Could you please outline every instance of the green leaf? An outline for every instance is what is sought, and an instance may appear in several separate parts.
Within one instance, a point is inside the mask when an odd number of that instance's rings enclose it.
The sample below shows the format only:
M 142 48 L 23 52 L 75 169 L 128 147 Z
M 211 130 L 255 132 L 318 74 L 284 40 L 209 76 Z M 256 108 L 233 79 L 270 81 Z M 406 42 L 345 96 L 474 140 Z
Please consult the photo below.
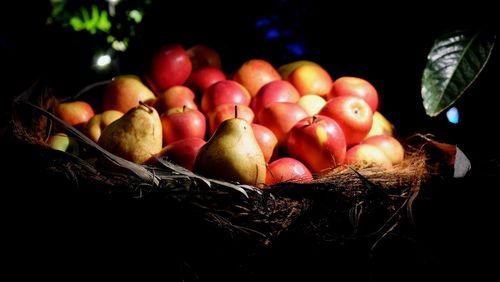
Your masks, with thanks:
M 69 22 L 71 26 L 72 26 L 75 31 L 79 31 L 83 29 L 84 29 L 84 24 L 81 20 L 80 18 L 76 17 L 72 17 Z
M 111 27 L 111 24 L 109 20 L 108 21 L 107 13 L 104 9 L 101 13 L 97 23 L 97 28 L 102 31 L 104 32 L 108 32 Z
M 421 91 L 423 102 L 427 115 L 432 116 L 436 116 L 455 102 L 475 80 L 486 64 L 491 54 L 495 41 L 495 35 L 484 31 L 457 31 L 443 35 L 436 40 L 427 57 L 427 64 L 423 73 Z

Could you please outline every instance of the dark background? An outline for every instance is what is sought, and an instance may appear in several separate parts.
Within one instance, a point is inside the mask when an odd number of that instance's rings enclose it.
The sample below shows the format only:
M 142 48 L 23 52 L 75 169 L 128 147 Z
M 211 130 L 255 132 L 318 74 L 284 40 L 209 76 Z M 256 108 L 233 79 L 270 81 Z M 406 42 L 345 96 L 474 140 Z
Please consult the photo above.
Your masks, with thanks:
M 118 64 L 109 73 L 97 73 L 89 67 L 97 43 L 90 38 L 49 28 L 44 24 L 51 8 L 46 1 L 33 1 L 10 3 L 1 9 L 6 16 L 2 18 L 0 38 L 2 77 L 2 121 L 9 122 L 10 99 L 38 80 L 53 88 L 56 95 L 70 96 L 89 83 L 109 78 L 119 73 L 143 73 L 152 52 L 164 43 L 176 42 L 186 47 L 202 42 L 219 51 L 225 72 L 230 73 L 246 60 L 253 58 L 265 58 L 276 66 L 297 59 L 308 59 L 320 63 L 335 78 L 346 75 L 364 77 L 378 89 L 381 100 L 380 111 L 395 124 L 398 136 L 403 138 L 417 132 L 435 134 L 437 140 L 458 145 L 471 160 L 473 168 L 468 178 L 445 183 L 431 191 L 429 198 L 417 207 L 417 226 L 414 241 L 390 241 L 384 252 L 378 253 L 374 265 L 380 267 L 375 276 L 365 275 L 354 276 L 379 281 L 404 277 L 411 281 L 438 278 L 461 278 L 463 274 L 480 277 L 492 272 L 488 264 L 497 260 L 498 255 L 494 250 L 497 244 L 493 230 L 496 225 L 496 191 L 499 187 L 499 144 L 497 137 L 499 117 L 500 90 L 497 85 L 500 75 L 498 46 L 494 50 L 490 62 L 474 84 L 455 105 L 460 113 L 459 125 L 450 124 L 444 115 L 432 118 L 425 115 L 420 96 L 420 81 L 427 54 L 437 36 L 448 30 L 483 27 L 496 31 L 493 24 L 498 15 L 488 6 L 472 3 L 460 7 L 422 3 L 413 6 L 400 4 L 385 5 L 360 3 L 347 4 L 327 1 L 156 1 L 148 8 L 138 36 L 132 41 L 127 52 L 118 56 Z M 265 40 L 265 30 L 256 28 L 254 23 L 263 17 L 278 17 L 272 24 L 280 28 L 292 27 L 294 36 L 275 40 Z M 317 271 L 313 278 L 320 277 L 320 267 L 329 267 L 328 262 L 316 256 L 326 253 L 312 253 L 302 250 L 309 258 L 296 258 L 304 260 L 304 272 Z M 53 247 L 59 250 L 75 242 L 45 230 Z M 292 41 L 303 42 L 306 54 L 299 56 L 287 53 L 284 46 Z M 34 256 L 29 250 L 24 249 L 19 260 L 28 267 L 41 263 L 23 259 L 23 255 Z M 27 242 L 28 248 L 50 253 L 51 247 L 38 248 L 34 242 L 47 242 L 42 240 Z M 64 251 L 55 251 L 63 257 L 54 261 L 65 266 L 64 256 L 75 259 Z M 97 253 L 106 245 L 102 243 L 89 248 Z M 4 155 L 16 158 L 16 153 L 3 148 Z M 107 232 L 116 235 L 109 226 L 100 226 Z M 86 236 L 93 236 L 98 230 L 87 230 Z M 39 230 L 24 226 L 21 232 Z M 35 258 L 43 261 L 44 254 L 38 252 Z M 284 262 L 276 267 L 287 267 Z M 292 258 L 277 257 L 286 261 Z M 347 260 L 354 261 L 352 254 Z M 61 231 L 55 225 L 53 230 Z

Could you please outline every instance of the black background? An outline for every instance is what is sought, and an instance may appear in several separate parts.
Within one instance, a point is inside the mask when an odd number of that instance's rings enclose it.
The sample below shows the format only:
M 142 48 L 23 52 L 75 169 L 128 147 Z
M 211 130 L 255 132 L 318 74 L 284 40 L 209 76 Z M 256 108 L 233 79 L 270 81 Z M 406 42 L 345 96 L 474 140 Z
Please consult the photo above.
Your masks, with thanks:
M 319 62 L 334 78 L 346 75 L 363 77 L 372 83 L 380 92 L 381 110 L 395 125 L 399 136 L 406 137 L 416 132 L 435 134 L 437 140 L 458 145 L 472 161 L 472 175 L 463 181 L 454 181 L 434 188 L 433 199 L 417 211 L 416 243 L 390 241 L 385 253 L 377 255 L 374 265 L 380 269 L 371 274 L 353 276 L 365 280 L 381 281 L 406 279 L 412 281 L 461 277 L 465 274 L 480 277 L 492 272 L 488 263 L 498 261 L 495 249 L 497 241 L 492 230 L 496 224 L 496 191 L 499 187 L 499 152 L 498 131 L 500 92 L 497 83 L 500 76 L 498 46 L 494 51 L 488 65 L 475 83 L 456 104 L 460 112 L 459 125 L 449 124 L 444 115 L 432 118 L 425 115 L 420 96 L 420 81 L 427 54 L 435 38 L 447 30 L 482 27 L 493 29 L 496 14 L 488 6 L 472 3 L 459 7 L 421 3 L 417 5 L 397 4 L 386 5 L 359 3 L 348 4 L 328 1 L 157 1 L 149 9 L 137 40 L 131 43 L 129 51 L 120 57 L 120 66 L 114 71 L 121 73 L 141 73 L 147 66 L 147 59 L 162 43 L 177 42 L 186 47 L 199 43 L 207 44 L 220 52 L 224 69 L 230 73 L 246 60 L 253 58 L 265 58 L 277 66 L 285 62 L 282 41 L 263 41 L 262 32 L 254 27 L 256 19 L 274 14 L 282 16 L 282 24 L 298 23 L 297 36 L 305 42 L 307 52 L 304 58 Z M 48 29 L 44 21 L 51 11 L 45 1 L 10 3 L 2 9 L 9 15 L 2 18 L 0 43 L 3 74 L 2 107 L 2 121 L 8 122 L 10 99 L 40 78 L 54 89 L 55 93 L 64 96 L 73 94 L 82 87 L 98 79 L 109 78 L 111 74 L 96 74 L 88 69 L 93 42 Z M 119 231 L 113 230 L 113 226 L 93 225 L 80 216 L 70 230 L 57 226 L 63 216 L 51 213 L 39 217 L 29 214 L 20 220 L 14 219 L 26 205 L 22 204 L 5 214 L 16 224 L 8 225 L 14 232 L 11 239 L 17 249 L 9 253 L 11 261 L 20 265 L 19 273 L 40 265 L 37 274 L 49 277 L 61 267 L 75 266 L 71 274 L 76 276 L 90 270 L 77 265 L 87 260 L 70 254 L 76 243 L 97 235 L 100 228 L 112 236 L 119 236 L 123 232 L 138 233 L 136 229 L 128 230 L 118 223 Z M 304 264 L 296 263 L 291 267 L 304 266 L 304 273 L 315 272 L 308 277 L 318 278 L 320 274 L 334 274 L 320 269 L 329 267 L 328 262 L 338 262 L 338 258 L 324 261 L 318 256 L 325 253 L 312 253 L 302 250 Z M 100 242 L 85 250 L 80 246 L 77 250 L 94 258 L 103 252 L 112 260 L 136 252 L 147 257 L 151 252 L 137 252 L 138 248 L 103 251 L 107 244 Z M 17 155 L 4 146 L 6 165 L 10 165 Z M 103 268 L 111 275 L 127 273 L 120 268 Z M 15 165 L 7 175 L 22 177 Z M 50 262 L 42 263 L 52 253 L 59 257 Z M 287 265 L 278 262 L 277 266 L 285 273 Z M 14 240 L 22 232 L 24 240 Z M 277 256 L 289 263 L 293 259 Z M 269 277 L 280 278 L 277 271 Z M 119 249 L 118 243 L 109 248 Z M 351 254 L 347 261 L 355 261 Z M 107 259 L 102 257 L 98 261 L 102 263 Z M 65 260 L 75 260 L 75 265 Z M 93 227 L 84 231 L 82 227 Z

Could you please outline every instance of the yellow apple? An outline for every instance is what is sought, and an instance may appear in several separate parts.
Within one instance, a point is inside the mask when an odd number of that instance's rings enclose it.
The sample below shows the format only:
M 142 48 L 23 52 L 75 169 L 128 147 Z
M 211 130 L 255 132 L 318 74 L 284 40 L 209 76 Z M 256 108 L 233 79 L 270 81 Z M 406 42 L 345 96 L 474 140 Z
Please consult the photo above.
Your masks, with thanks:
M 365 138 L 366 139 L 372 136 L 381 135 L 386 135 L 393 136 L 394 127 L 380 112 L 376 111 L 373 115 L 373 119 L 372 126 L 369 132 Z
M 304 65 L 314 65 L 319 66 L 319 65 L 311 61 L 305 60 L 298 60 L 300 61 L 296 61 L 282 65 L 278 68 L 278 71 L 281 76 L 283 80 L 287 80 L 288 77 L 290 73 L 294 71 L 297 67 Z
M 326 100 L 320 96 L 311 94 L 310 95 L 306 95 L 302 96 L 301 97 L 297 103 L 307 112 L 309 116 L 312 116 L 318 113 L 321 109 L 326 103 Z
M 362 143 L 354 146 L 347 150 L 346 154 L 345 163 L 348 164 L 354 164 L 358 163 L 359 164 L 379 166 L 383 168 L 388 169 L 392 167 L 392 163 L 383 151 L 376 146 L 375 145 L 367 144 Z
M 90 119 L 85 128 L 84 133 L 91 139 L 95 142 L 97 142 L 101 134 L 102 130 L 110 124 L 123 116 L 122 112 L 114 110 L 108 110 L 96 115 Z
M 362 144 L 370 144 L 376 146 L 383 151 L 385 155 L 389 158 L 393 165 L 400 163 L 404 157 L 404 149 L 400 142 L 395 138 L 391 136 L 387 135 L 377 135 L 366 139 L 362 141 Z
M 47 146 L 53 149 L 58 150 L 72 154 L 76 156 L 78 156 L 79 152 L 79 146 L 77 142 L 71 137 L 64 133 L 57 133 L 55 134 L 50 136 L 48 140 L 47 141 Z

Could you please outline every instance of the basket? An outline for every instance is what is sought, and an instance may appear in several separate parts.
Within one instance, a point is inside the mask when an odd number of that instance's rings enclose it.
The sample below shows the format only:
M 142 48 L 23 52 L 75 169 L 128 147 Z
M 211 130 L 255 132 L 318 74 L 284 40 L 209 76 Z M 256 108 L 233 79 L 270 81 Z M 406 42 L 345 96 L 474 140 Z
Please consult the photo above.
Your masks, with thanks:
M 178 281 L 234 280 L 252 281 L 265 278 L 295 278 L 301 268 L 309 273 L 313 269 L 322 269 L 317 256 L 328 255 L 327 262 L 344 274 L 366 277 L 367 271 L 352 274 L 353 264 L 362 269 L 372 269 L 369 262 L 378 243 L 396 230 L 412 230 L 412 203 L 431 174 L 446 168 L 440 161 L 431 163 L 428 150 L 422 144 L 429 138 L 414 138 L 405 144 L 406 156 L 402 163 L 389 170 L 382 170 L 375 167 L 357 167 L 343 166 L 335 168 L 325 176 L 308 183 L 285 182 L 264 189 L 202 177 L 166 161 L 154 166 L 137 165 L 111 154 L 98 146 L 76 129 L 66 124 L 50 112 L 56 100 L 45 87 L 35 85 L 17 97 L 13 104 L 12 135 L 18 150 L 23 150 L 32 161 L 31 168 L 37 168 L 39 175 L 58 183 L 51 191 L 37 191 L 35 195 L 63 202 L 74 199 L 98 202 L 98 208 L 107 210 L 106 221 L 94 211 L 88 213 L 99 219 L 99 227 L 115 235 L 127 229 L 130 234 L 142 233 L 140 237 L 150 251 L 159 254 L 164 260 L 163 267 L 169 266 L 170 272 L 163 273 L 165 277 Z M 44 144 L 47 137 L 54 128 L 65 131 L 78 139 L 83 148 L 80 157 L 49 149 Z M 96 160 L 103 157 L 108 159 L 116 169 L 111 170 L 98 166 Z M 140 226 L 146 233 L 128 230 L 129 226 Z M 91 93 L 100 83 L 83 90 L 84 94 Z M 99 241 L 99 246 L 119 246 L 114 243 Z M 223 274 L 213 269 L 221 265 L 227 265 Z M 323 277 L 320 270 L 308 278 Z M 290 267 L 286 274 L 279 271 L 280 267 Z M 300 264 L 294 260 L 298 254 L 302 257 Z M 128 263 L 137 259 L 125 256 Z M 172 231 L 159 232 L 162 227 Z M 117 227 L 119 231 L 112 231 L 110 226 Z M 111 207 L 122 212 L 110 211 Z

